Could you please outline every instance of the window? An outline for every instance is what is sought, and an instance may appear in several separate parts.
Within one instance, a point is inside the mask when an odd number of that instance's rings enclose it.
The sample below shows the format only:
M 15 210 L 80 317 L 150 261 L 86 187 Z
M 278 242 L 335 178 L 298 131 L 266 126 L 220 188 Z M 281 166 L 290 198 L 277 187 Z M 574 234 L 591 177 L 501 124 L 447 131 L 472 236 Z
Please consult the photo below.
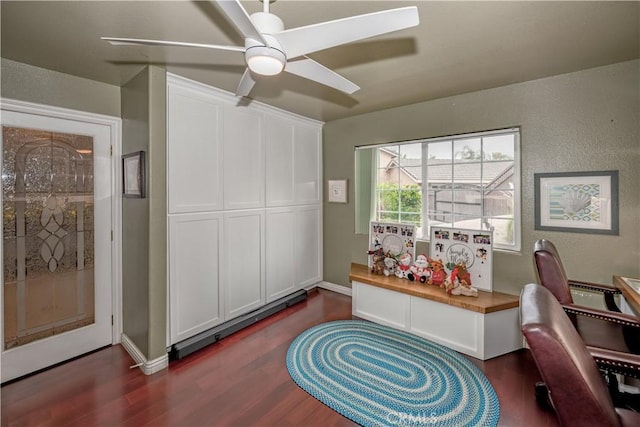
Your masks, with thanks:
M 476 229 L 494 229 L 494 247 L 509 250 L 520 250 L 520 236 L 519 129 L 507 129 L 503 130 L 413 141 L 381 146 L 359 148 L 358 150 L 370 151 L 373 168 L 371 206 L 371 218 L 379 221 L 413 223 L 418 227 L 418 236 L 424 239 L 429 238 L 429 226 L 443 226 Z

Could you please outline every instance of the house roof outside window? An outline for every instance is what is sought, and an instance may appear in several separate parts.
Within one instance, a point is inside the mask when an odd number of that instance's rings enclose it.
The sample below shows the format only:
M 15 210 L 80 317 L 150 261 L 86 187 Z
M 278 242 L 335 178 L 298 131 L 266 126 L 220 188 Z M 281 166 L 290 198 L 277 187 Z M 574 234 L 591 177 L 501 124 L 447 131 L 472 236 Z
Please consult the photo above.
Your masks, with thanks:
M 428 181 L 431 185 L 435 185 L 451 183 L 454 176 L 457 184 L 464 184 L 480 186 L 482 185 L 489 189 L 502 187 L 504 183 L 509 181 L 514 172 L 513 160 L 500 160 L 502 161 L 466 162 L 458 162 L 454 164 L 453 169 L 451 163 L 434 162 L 429 164 Z M 422 185 L 422 159 L 401 157 L 393 150 L 386 148 L 381 148 L 380 166 L 384 165 L 384 171 L 394 170 L 399 167 L 404 183 L 408 180 L 417 185 Z M 483 179 L 480 181 L 481 171 Z

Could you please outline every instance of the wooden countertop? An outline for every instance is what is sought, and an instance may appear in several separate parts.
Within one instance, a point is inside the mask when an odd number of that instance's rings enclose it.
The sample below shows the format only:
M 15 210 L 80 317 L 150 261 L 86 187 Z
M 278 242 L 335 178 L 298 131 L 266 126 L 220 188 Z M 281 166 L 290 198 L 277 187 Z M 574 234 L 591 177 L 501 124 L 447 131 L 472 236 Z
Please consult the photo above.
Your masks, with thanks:
M 622 276 L 614 275 L 613 278 L 613 282 L 614 286 L 620 290 L 627 301 L 636 311 L 640 312 L 640 294 L 637 292 L 626 283 Z
M 519 307 L 519 297 L 513 295 L 497 292 L 478 291 L 478 297 L 460 296 L 455 296 L 449 295 L 442 289 L 437 286 L 422 284 L 418 282 L 413 282 L 393 276 L 386 276 L 373 274 L 367 266 L 359 264 L 352 263 L 349 277 L 351 281 L 355 281 L 418 297 L 423 298 L 469 310 L 485 314 Z

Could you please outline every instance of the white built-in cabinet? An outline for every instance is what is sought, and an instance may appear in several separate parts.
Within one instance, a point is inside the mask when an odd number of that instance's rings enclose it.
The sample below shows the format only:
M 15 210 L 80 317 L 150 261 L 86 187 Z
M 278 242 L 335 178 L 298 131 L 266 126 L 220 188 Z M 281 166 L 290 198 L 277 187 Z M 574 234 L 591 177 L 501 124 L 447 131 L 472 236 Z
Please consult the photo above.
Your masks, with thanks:
M 322 246 L 319 244 L 322 240 L 322 212 L 320 206 L 303 206 L 296 208 L 295 235 L 296 262 L 294 262 L 296 283 L 302 287 L 310 285 L 321 280 L 322 272 Z
M 243 107 L 237 107 L 233 105 L 227 105 L 224 111 L 223 154 L 222 153 L 224 176 L 224 210 L 238 209 L 263 208 L 265 203 L 265 193 L 264 176 L 265 166 L 263 134 L 263 115 Z
M 223 260 L 222 281 L 226 286 L 226 301 L 225 318 L 229 319 L 256 309 L 265 304 L 265 217 L 264 210 L 245 210 L 245 211 L 224 212 L 224 231 L 222 259 Z
M 273 117 L 265 124 L 266 166 L 266 185 L 267 207 L 318 203 L 321 196 L 321 189 L 319 180 L 321 163 L 317 161 L 321 156 L 321 148 L 319 131 L 316 126 L 302 124 L 291 119 L 277 117 Z
M 169 279 L 169 346 L 322 280 L 322 230 L 321 141 L 322 123 L 260 104 L 254 101 L 247 106 L 238 106 L 238 98 L 228 93 L 168 73 L 167 105 L 168 147 L 167 156 L 169 247 L 168 259 Z
M 223 102 L 205 94 L 194 88 L 169 85 L 167 99 L 168 177 L 168 209 L 171 214 L 197 212 L 217 211 L 222 209 L 223 145 Z
M 266 213 L 266 264 L 267 272 L 266 279 L 267 303 L 276 300 L 298 289 L 322 281 L 322 213 L 320 205 L 304 205 L 285 208 L 267 208 Z
M 223 214 L 211 212 L 169 215 L 169 237 L 170 269 L 169 273 L 170 291 L 169 315 L 171 320 L 170 335 L 171 343 L 175 343 L 204 331 L 220 323 L 224 319 L 223 306 L 223 289 L 220 285 L 219 271 L 221 266 L 220 258 L 221 252 Z

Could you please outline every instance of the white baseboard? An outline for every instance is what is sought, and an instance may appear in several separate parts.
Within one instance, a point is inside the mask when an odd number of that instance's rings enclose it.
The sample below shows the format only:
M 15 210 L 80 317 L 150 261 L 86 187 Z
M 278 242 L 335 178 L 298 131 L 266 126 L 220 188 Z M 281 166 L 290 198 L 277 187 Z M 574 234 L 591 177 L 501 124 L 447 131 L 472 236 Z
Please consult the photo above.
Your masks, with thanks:
M 127 335 L 123 333 L 121 336 L 121 344 L 136 363 L 131 367 L 139 367 L 145 375 L 151 375 L 162 370 L 167 368 L 169 363 L 168 354 L 152 360 L 148 361 L 144 355 Z
M 307 288 L 307 290 L 311 289 L 315 287 L 325 289 L 348 296 L 352 297 L 352 290 L 351 288 L 325 281 L 321 281 Z

